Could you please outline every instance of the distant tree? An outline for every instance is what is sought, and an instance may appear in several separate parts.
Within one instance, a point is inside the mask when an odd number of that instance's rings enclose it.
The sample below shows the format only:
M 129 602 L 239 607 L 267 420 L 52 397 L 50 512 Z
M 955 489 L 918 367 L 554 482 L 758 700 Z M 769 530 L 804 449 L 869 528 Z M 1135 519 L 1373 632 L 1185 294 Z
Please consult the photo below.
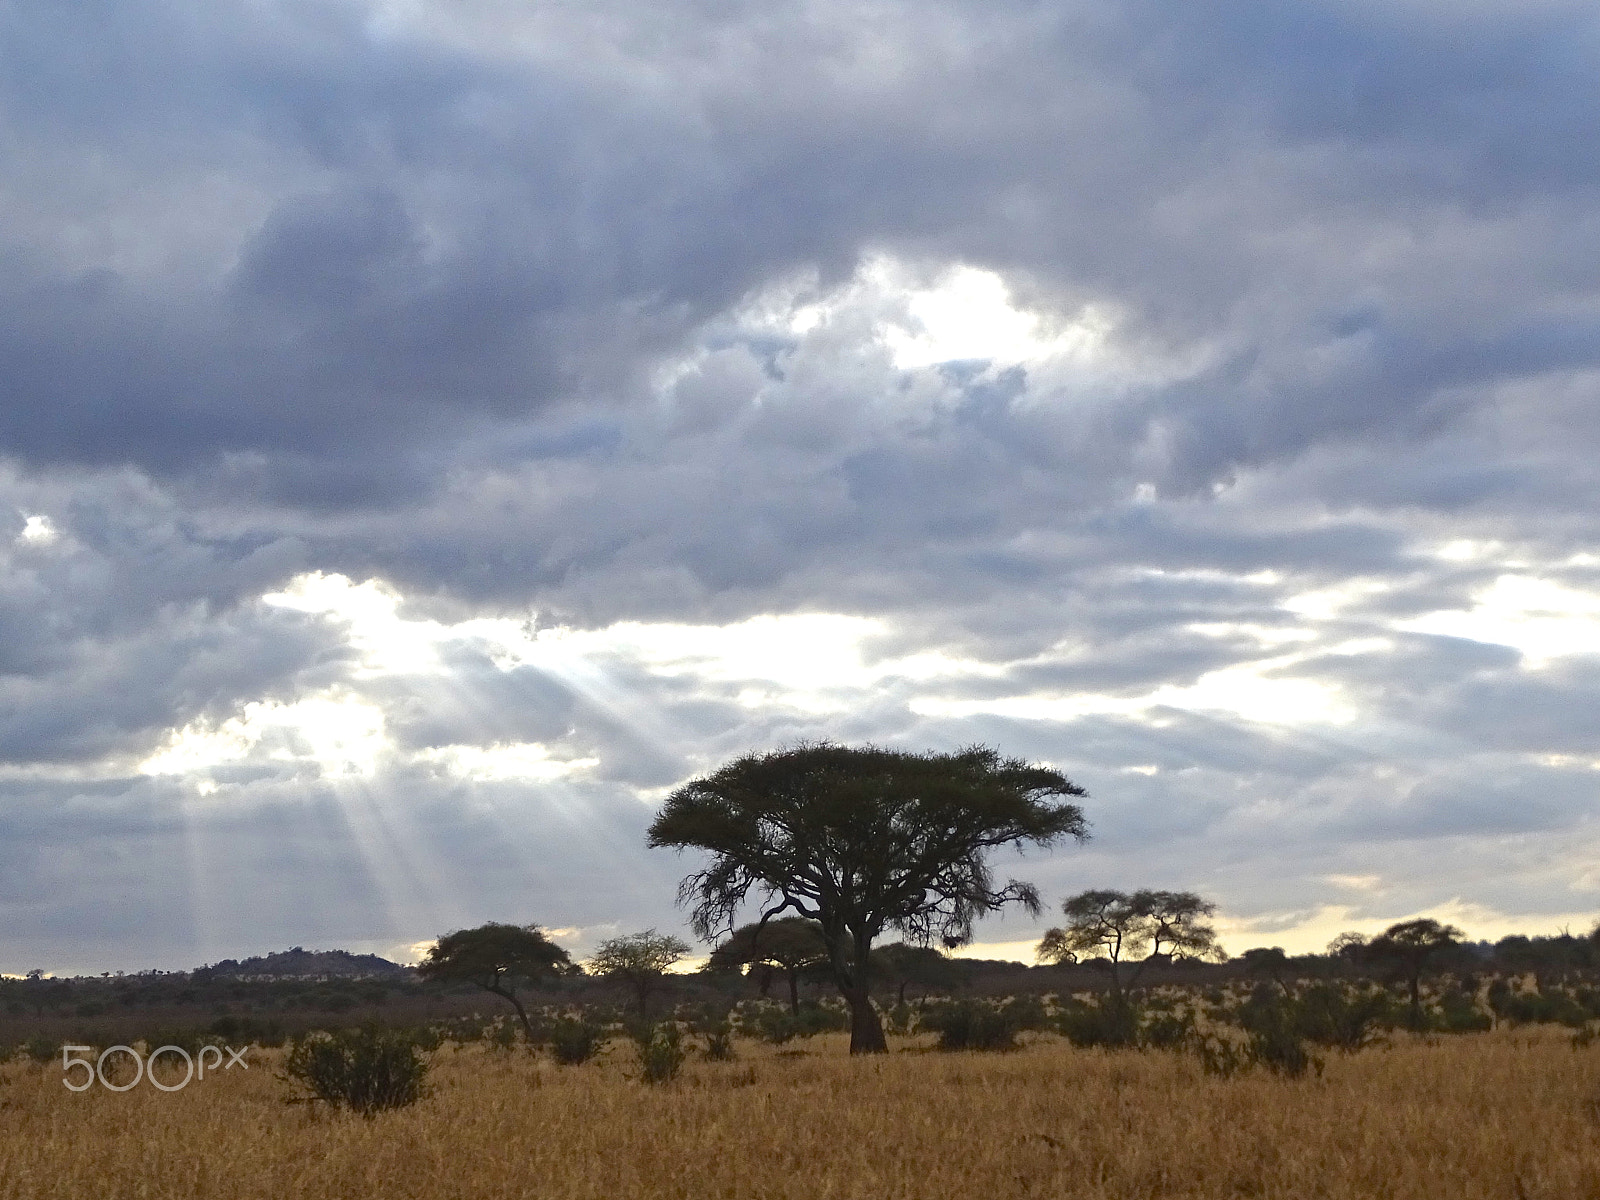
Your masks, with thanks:
M 1270 979 L 1277 984 L 1287 999 L 1294 999 L 1294 993 L 1288 982 L 1291 960 L 1281 947 L 1257 947 L 1246 950 L 1240 958 L 1246 974 L 1253 977 Z
M 803 974 L 828 964 L 828 950 L 818 922 L 800 917 L 788 917 L 743 925 L 712 951 L 709 967 L 714 970 L 724 964 L 759 966 L 784 973 L 787 982 L 791 1013 L 799 1015 L 799 982 Z
M 1368 961 L 1389 963 L 1396 967 L 1407 983 L 1410 1003 L 1410 1021 L 1413 1029 L 1421 1029 L 1423 1025 L 1420 991 L 1420 981 L 1431 962 L 1442 953 L 1460 943 L 1464 936 L 1460 929 L 1429 918 L 1420 918 L 1392 925 L 1365 946 L 1364 954 Z
M 1328 944 L 1327 953 L 1331 958 L 1340 959 L 1348 963 L 1359 962 L 1365 952 L 1368 942 L 1367 936 L 1358 932 L 1348 931 L 1339 934 Z
M 417 969 L 423 979 L 446 983 L 470 983 L 511 1002 L 531 1043 L 535 1036 L 526 1010 L 516 993 L 516 983 L 577 972 L 567 951 L 550 941 L 536 925 L 520 926 L 492 922 L 476 928 L 457 931 L 440 938 Z
M 936 948 L 897 942 L 873 949 L 873 973 L 895 989 L 898 1004 L 904 1004 L 907 988 L 914 985 L 924 989 L 946 989 L 955 985 L 960 977 L 951 959 Z
M 1047 930 L 1036 951 L 1039 961 L 1058 963 L 1077 962 L 1081 957 L 1103 958 L 1109 962 L 1113 997 L 1121 1001 L 1126 987 L 1134 987 L 1149 965 L 1155 962 L 1214 959 L 1222 956 L 1214 929 L 1206 920 L 1215 913 L 1215 905 L 1191 892 L 1140 890 L 1131 894 L 1109 889 L 1092 889 L 1066 899 L 1062 907 L 1067 924 Z M 1124 984 L 1123 969 L 1127 963 L 1138 961 L 1132 976 Z
M 828 949 L 829 968 L 852 1013 L 851 1053 L 882 1053 L 888 1048 L 871 996 L 871 956 L 874 941 L 889 927 L 922 945 L 936 938 L 951 948 L 970 939 L 975 919 L 1012 901 L 1035 913 L 1040 906 L 1036 888 L 1016 880 L 997 887 L 985 859 L 988 851 L 1006 845 L 1052 845 L 1064 837 L 1085 838 L 1087 826 L 1080 807 L 1062 800 L 1086 794 L 1058 772 L 977 747 L 954 753 L 912 753 L 823 743 L 738 758 L 710 775 L 690 781 L 669 796 L 648 832 L 651 847 L 698 848 L 711 854 L 711 864 L 682 881 L 679 900 L 693 903 L 694 930 L 709 941 L 717 930 L 728 929 L 752 890 L 762 897 L 765 919 L 790 911 L 818 922 Z
M 601 943 L 589 964 L 591 973 L 626 985 L 633 990 L 641 1018 L 646 1017 L 649 997 L 663 986 L 668 969 L 689 953 L 690 945 L 675 936 L 658 934 L 653 928 L 642 932 L 610 939 Z

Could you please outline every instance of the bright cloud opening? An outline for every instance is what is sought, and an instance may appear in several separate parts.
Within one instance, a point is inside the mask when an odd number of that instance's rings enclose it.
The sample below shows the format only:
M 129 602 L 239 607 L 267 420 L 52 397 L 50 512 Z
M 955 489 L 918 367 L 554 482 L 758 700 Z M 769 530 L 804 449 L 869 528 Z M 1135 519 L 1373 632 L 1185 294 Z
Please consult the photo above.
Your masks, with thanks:
M 25 520 L 24 528 L 16 539 L 18 543 L 35 546 L 48 546 L 59 540 L 59 534 L 49 517 L 42 515 L 28 515 Z
M 1529 668 L 1541 667 L 1553 659 L 1573 654 L 1600 653 L 1600 595 L 1532 576 L 1505 574 L 1475 596 L 1470 610 L 1438 611 L 1397 624 L 1400 629 L 1511 647 L 1519 651 Z
M 416 756 L 418 761 L 437 764 L 449 774 L 472 781 L 550 781 L 592 768 L 600 763 L 593 757 L 565 759 L 554 756 L 548 747 L 537 743 L 517 743 L 486 746 L 454 745 L 425 750 Z
M 336 691 L 291 702 L 263 701 L 244 704 L 242 714 L 218 723 L 194 722 L 170 735 L 166 746 L 139 764 L 139 770 L 146 775 L 198 774 L 218 766 L 255 759 L 267 762 L 314 764 L 324 777 L 371 777 L 388 745 L 383 712 L 378 706 L 355 695 Z M 217 790 L 213 781 L 202 780 L 198 785 L 204 795 Z

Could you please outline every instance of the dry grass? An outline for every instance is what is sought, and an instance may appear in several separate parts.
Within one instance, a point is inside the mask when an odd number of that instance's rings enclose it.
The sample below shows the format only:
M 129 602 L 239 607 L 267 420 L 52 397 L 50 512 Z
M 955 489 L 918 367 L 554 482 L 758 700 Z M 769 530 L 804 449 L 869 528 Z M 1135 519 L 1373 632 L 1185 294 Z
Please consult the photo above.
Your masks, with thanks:
M 1600 1200 L 1600 1049 L 1574 1052 L 1560 1033 L 1543 1031 L 1400 1043 L 1351 1058 L 1332 1057 L 1322 1077 L 1293 1082 L 1260 1075 L 1225 1080 L 1203 1076 L 1187 1056 L 1078 1051 L 1051 1039 L 1006 1057 L 900 1052 L 880 1060 L 849 1060 L 839 1038 L 817 1039 L 798 1057 L 740 1043 L 740 1061 L 691 1063 L 675 1085 L 654 1088 L 632 1081 L 631 1052 L 619 1046 L 601 1061 L 573 1069 L 475 1047 L 438 1053 L 426 1102 L 370 1121 L 285 1105 L 273 1055 L 168 1095 L 142 1084 L 127 1094 L 66 1092 L 59 1067 L 12 1063 L 0 1071 L 0 1197 L 382 1197 L 805 1198 L 865 1200 L 1026 1197 L 1274 1197 Z

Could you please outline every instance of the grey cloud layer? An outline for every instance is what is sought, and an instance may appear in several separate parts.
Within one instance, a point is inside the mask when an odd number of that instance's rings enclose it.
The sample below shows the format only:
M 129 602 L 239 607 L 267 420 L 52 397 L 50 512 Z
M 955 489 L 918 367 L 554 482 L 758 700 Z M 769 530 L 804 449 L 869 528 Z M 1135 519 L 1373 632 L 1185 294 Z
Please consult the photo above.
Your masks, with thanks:
M 1593 886 L 1537 849 L 1593 842 L 1593 654 L 1529 669 L 1510 648 L 1394 629 L 1395 621 L 1462 608 L 1506 570 L 1594 589 L 1600 427 L 1593 419 L 1600 326 L 1596 19 L 1588 6 L 1325 3 L 598 5 L 284 3 L 223 10 L 171 2 L 55 7 L 0 3 L 0 446 L 12 464 L 0 483 L 0 723 L 8 914 L 30 954 L 77 930 L 85 966 L 133 936 L 178 955 L 252 938 L 252 906 L 122 868 L 107 883 L 65 850 L 158 857 L 194 842 L 250 848 L 249 890 L 292 878 L 358 917 L 307 927 L 285 905 L 259 926 L 290 939 L 401 939 L 518 907 L 551 921 L 563 895 L 672 874 L 637 848 L 647 790 L 738 750 L 807 735 L 945 745 L 982 738 L 1066 765 L 1096 792 L 1097 844 L 1039 869 L 1052 886 L 1097 880 L 1215 884 L 1239 911 L 1307 910 L 1340 897 L 1319 879 L 1383 873 L 1403 842 L 1454 847 L 1368 899 L 1375 914 L 1469 894 L 1534 913 L 1588 906 Z M 447 686 L 362 675 L 338 625 L 258 601 L 306 569 L 392 580 L 414 611 L 454 621 L 482 611 L 592 628 L 620 620 L 728 622 L 765 612 L 839 611 L 883 619 L 867 656 L 939 650 L 989 671 L 938 683 L 888 678 L 833 714 L 741 703 L 739 686 L 607 663 L 620 711 L 530 668 L 506 672 L 469 646 L 450 651 Z M 536 741 L 601 760 L 563 804 L 389 762 L 370 785 L 370 805 L 401 825 L 432 907 L 387 909 L 350 810 L 307 775 L 241 773 L 214 807 L 134 770 L 173 730 L 335 687 L 378 703 L 400 750 Z M 1148 710 L 1053 719 L 918 715 L 918 697 L 983 703 L 1035 692 L 1134 698 L 1277 654 L 1250 631 L 1298 629 L 1293 597 L 1357 579 L 1369 584 L 1279 676 L 1338 686 L 1361 715 L 1339 731 L 1284 731 L 1221 712 Z M 869 280 L 882 258 L 930 286 L 956 261 L 1001 271 L 1017 301 L 1060 328 L 1096 313 L 1109 330 L 1089 360 L 898 367 L 879 335 L 885 322 L 914 326 L 903 295 Z M 672 920 L 641 884 L 615 919 Z M 58 541 L 15 540 L 34 514 L 51 518 Z M 1338 640 L 1388 636 L 1385 652 L 1333 653 Z M 610 921 L 597 899 L 558 919 L 579 926 Z M 484 788 L 503 806 L 500 826 L 471 816 Z M 1433 552 L 1459 538 L 1488 548 L 1454 561 Z M 1516 840 L 1503 878 L 1484 847 Z M 829 314 L 809 329 L 786 319 L 809 303 Z M 491 865 L 507 829 L 522 849 Z

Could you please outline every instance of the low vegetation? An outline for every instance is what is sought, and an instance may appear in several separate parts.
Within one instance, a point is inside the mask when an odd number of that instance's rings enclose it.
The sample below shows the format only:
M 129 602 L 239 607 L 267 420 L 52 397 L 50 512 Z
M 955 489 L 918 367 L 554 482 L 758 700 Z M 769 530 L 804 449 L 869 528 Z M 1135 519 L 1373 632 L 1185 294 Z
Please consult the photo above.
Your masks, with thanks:
M 1600 1048 L 1573 1050 L 1570 1036 L 1547 1026 L 1449 1038 L 1398 1031 L 1363 1053 L 1327 1053 L 1322 1071 L 1298 1077 L 1257 1069 L 1230 1077 L 1208 1073 L 1195 1053 L 1083 1050 L 1050 1033 L 1022 1033 L 1020 1050 L 1002 1055 L 928 1052 L 933 1034 L 897 1040 L 887 1058 L 850 1058 L 845 1033 L 823 1034 L 798 1050 L 742 1038 L 732 1063 L 688 1054 L 672 1082 L 646 1084 L 629 1039 L 615 1037 L 593 1061 L 570 1068 L 480 1042 L 445 1044 L 433 1055 L 428 1093 L 416 1104 L 367 1119 L 323 1106 L 284 1106 L 283 1050 L 252 1052 L 252 1064 L 175 1092 L 68 1093 L 52 1065 L 16 1060 L 0 1068 L 0 1198 L 312 1200 L 362 1195 L 439 1200 L 536 1195 L 554 1200 L 689 1196 L 791 1200 L 966 1200 L 974 1195 L 1194 1200 L 1227 1197 L 1342 1200 L 1565 1200 L 1600 1195 Z

